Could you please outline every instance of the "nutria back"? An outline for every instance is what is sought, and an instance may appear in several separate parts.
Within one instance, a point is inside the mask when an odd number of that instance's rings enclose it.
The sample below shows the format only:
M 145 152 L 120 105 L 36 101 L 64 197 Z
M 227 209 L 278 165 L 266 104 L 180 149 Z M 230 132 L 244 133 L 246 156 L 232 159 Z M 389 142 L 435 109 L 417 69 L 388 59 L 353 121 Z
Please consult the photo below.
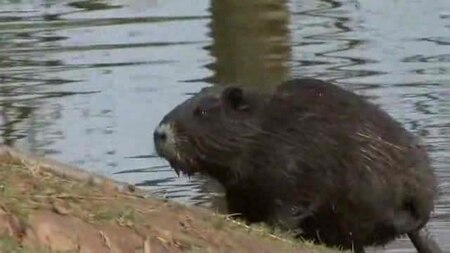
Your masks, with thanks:
M 266 222 L 274 226 L 296 231 L 299 236 L 325 244 L 363 252 L 363 247 L 369 245 L 383 245 L 401 235 L 419 231 L 427 222 L 434 205 L 436 193 L 436 181 L 426 150 L 417 139 L 384 111 L 357 95 L 332 84 L 313 79 L 296 79 L 283 83 L 270 93 L 263 93 L 248 88 L 234 87 L 214 87 L 205 89 L 177 107 L 165 117 L 155 131 L 155 144 L 157 152 L 168 160 L 175 170 L 188 174 L 198 172 L 212 176 L 224 185 L 229 213 L 238 213 L 249 222 Z

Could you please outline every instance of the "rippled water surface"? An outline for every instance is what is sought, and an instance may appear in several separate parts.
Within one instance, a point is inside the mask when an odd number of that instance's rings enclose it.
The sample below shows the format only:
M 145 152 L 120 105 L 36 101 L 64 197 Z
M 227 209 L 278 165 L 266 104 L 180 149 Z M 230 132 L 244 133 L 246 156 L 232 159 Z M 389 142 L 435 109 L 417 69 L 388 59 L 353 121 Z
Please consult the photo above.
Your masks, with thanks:
M 0 141 L 27 151 L 46 155 L 121 180 L 159 191 L 176 200 L 195 204 L 208 203 L 209 196 L 203 192 L 208 186 L 202 178 L 178 178 L 165 161 L 153 156 L 152 131 L 164 114 L 191 94 L 208 85 L 237 83 L 265 87 L 272 86 L 289 77 L 310 76 L 333 81 L 371 99 L 404 124 L 409 129 L 422 137 L 429 147 L 441 185 L 441 195 L 429 229 L 446 251 L 450 253 L 450 0 L 355 0 L 347 1 L 313 0 L 269 1 L 249 0 L 210 1 L 200 0 L 124 0 L 106 1 L 0 0 Z M 407 240 L 400 240 L 386 247 L 388 252 L 414 252 Z

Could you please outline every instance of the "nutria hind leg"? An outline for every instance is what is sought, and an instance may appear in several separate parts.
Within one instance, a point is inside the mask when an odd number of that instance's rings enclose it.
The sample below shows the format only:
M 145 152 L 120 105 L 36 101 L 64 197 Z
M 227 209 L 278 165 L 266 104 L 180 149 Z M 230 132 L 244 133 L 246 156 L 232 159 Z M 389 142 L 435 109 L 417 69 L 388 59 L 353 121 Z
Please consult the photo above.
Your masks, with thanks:
M 419 253 L 442 253 L 441 249 L 439 247 L 436 242 L 432 239 L 428 233 L 422 229 L 418 230 L 408 233 L 408 236 Z

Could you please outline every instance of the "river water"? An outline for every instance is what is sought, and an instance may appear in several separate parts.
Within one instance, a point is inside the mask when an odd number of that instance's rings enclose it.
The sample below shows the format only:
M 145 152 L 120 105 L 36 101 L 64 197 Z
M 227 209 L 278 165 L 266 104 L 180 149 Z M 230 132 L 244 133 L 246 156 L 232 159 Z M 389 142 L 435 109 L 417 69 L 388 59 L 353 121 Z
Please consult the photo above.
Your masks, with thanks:
M 159 192 L 170 198 L 184 203 L 209 205 L 211 194 L 205 193 L 209 187 L 204 178 L 178 178 L 165 161 L 154 156 L 152 131 L 164 114 L 202 87 L 214 84 L 238 83 L 263 87 L 272 86 L 290 77 L 310 76 L 332 81 L 367 97 L 378 104 L 426 142 L 440 181 L 440 197 L 428 228 L 446 252 L 450 252 L 450 0 L 290 0 L 245 0 L 210 1 L 202 0 L 126 0 L 94 1 L 40 0 L 0 0 L 0 140 L 19 149 L 48 156 L 120 180 L 129 182 Z M 384 248 L 372 252 L 414 252 L 407 240 L 398 240 Z

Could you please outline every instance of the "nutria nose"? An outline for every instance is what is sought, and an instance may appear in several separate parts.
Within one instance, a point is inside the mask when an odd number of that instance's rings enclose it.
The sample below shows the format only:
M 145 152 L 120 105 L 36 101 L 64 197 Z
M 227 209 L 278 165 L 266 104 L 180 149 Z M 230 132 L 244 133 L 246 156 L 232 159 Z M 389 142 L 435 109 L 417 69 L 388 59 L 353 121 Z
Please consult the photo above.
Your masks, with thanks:
M 154 130 L 153 135 L 154 140 L 155 150 L 157 154 L 164 157 L 169 156 L 173 153 L 174 153 L 176 148 L 175 137 L 171 124 L 164 123 L 160 123 L 160 125 Z
M 157 128 L 154 132 L 154 137 L 153 135 L 155 143 L 159 143 L 164 142 L 167 140 L 167 133 L 163 130 L 165 129 Z

